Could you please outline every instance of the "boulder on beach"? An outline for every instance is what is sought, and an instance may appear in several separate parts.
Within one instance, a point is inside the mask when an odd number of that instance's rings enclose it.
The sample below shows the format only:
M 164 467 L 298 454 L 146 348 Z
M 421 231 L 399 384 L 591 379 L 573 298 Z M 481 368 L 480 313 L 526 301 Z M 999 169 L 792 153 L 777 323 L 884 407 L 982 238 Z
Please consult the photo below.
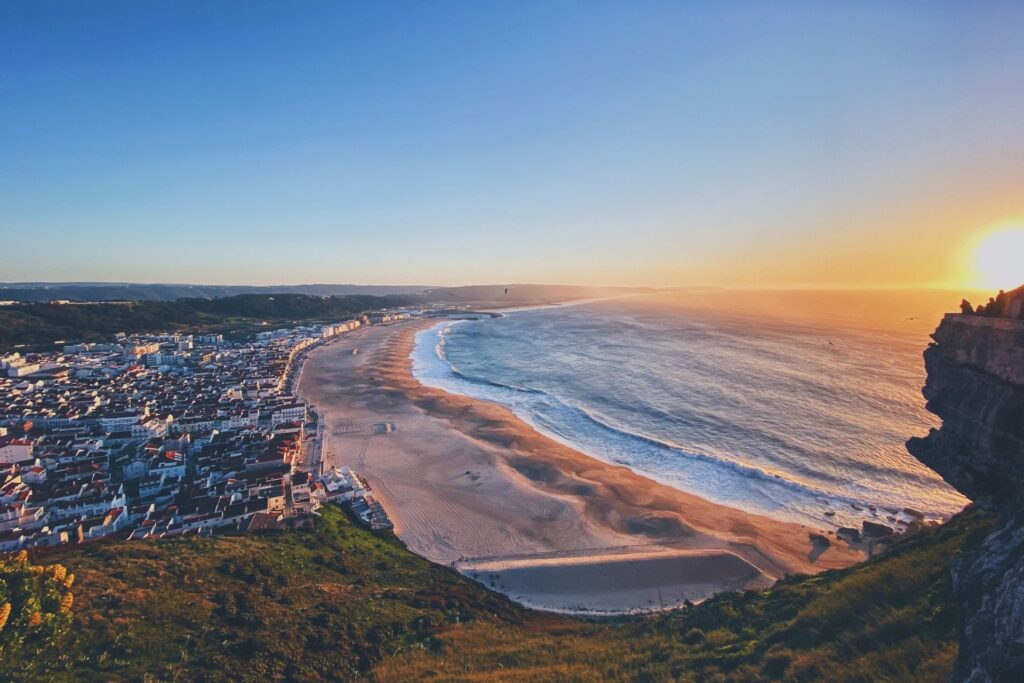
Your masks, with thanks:
M 887 525 L 864 520 L 863 525 L 863 536 L 882 537 L 892 536 L 895 533 L 893 529 Z
M 916 509 L 905 507 L 903 509 L 903 513 L 919 521 L 924 521 L 924 514 Z
M 819 546 L 830 547 L 832 542 L 824 535 L 820 533 L 811 532 L 809 535 L 809 539 L 813 545 Z
M 840 527 L 836 533 L 837 537 L 845 539 L 851 542 L 861 542 L 861 534 L 858 529 L 850 527 Z

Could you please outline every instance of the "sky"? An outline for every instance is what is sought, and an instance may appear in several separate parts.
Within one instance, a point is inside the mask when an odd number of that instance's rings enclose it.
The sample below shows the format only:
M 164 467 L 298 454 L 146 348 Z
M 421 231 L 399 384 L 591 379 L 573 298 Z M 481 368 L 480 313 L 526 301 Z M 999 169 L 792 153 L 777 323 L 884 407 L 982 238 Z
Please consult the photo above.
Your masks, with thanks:
M 234 284 L 354 283 L 447 285 L 490 282 L 797 287 L 960 286 L 980 278 L 969 252 L 988 233 L 1024 223 L 1024 3 L 951 2 L 460 2 L 34 2 L 0 4 L 0 281 L 117 281 Z

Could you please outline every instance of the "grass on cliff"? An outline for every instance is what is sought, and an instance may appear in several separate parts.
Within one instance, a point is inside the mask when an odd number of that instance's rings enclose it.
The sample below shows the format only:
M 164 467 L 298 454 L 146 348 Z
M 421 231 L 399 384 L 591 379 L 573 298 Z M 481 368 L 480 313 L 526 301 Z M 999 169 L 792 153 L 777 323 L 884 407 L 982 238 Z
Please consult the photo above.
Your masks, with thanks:
M 13 661 L 29 661 L 50 651 L 59 636 L 66 632 L 75 598 L 70 590 L 76 578 L 59 563 L 51 563 L 45 566 L 31 563 L 25 550 L 0 559 L 0 662 Z
M 988 523 L 971 514 L 902 542 L 883 557 L 856 567 L 783 582 L 772 589 L 720 596 L 700 606 L 652 617 L 586 621 L 528 611 L 443 567 L 421 560 L 392 539 L 380 539 L 352 523 L 342 511 L 330 506 L 314 529 L 206 539 L 100 543 L 32 559 L 41 563 L 61 562 L 77 575 L 72 622 L 45 652 L 6 651 L 0 659 L 0 679 L 77 681 L 392 680 L 564 681 L 569 680 L 719 680 L 942 681 L 956 654 L 953 604 L 950 597 L 949 561 L 965 543 L 975 543 Z

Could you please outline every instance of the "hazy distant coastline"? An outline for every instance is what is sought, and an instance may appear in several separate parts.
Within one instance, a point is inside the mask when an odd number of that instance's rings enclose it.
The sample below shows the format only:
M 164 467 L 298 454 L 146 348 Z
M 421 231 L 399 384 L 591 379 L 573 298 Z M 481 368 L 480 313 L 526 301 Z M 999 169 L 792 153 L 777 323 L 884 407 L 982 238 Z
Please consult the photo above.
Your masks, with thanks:
M 360 295 L 373 296 L 414 295 L 424 303 L 449 302 L 464 304 L 541 303 L 635 292 L 655 291 L 648 287 L 602 287 L 567 285 L 521 284 L 507 283 L 503 284 L 455 286 L 402 285 L 309 284 L 299 285 L 223 285 L 111 282 L 0 282 L 0 300 L 29 303 L 54 301 L 85 302 L 124 301 L 171 301 L 184 298 L 222 298 L 242 295 L 293 294 L 334 297 Z
M 236 337 L 275 327 L 352 318 L 373 310 L 400 308 L 415 310 L 438 309 L 478 310 L 488 308 L 541 305 L 642 291 L 636 288 L 608 288 L 559 285 L 497 285 L 427 289 L 419 292 L 376 295 L 363 293 L 341 294 L 310 294 L 291 291 L 264 293 L 236 293 L 225 296 L 199 296 L 205 289 L 161 291 L 162 285 L 128 285 L 111 288 L 105 285 L 57 286 L 52 288 L 41 286 L 26 290 L 0 288 L 0 349 L 49 350 L 55 345 L 98 340 L 119 332 L 146 333 L 171 329 L 188 333 L 214 332 Z M 189 290 L 190 296 L 169 300 L 131 297 L 149 297 L 176 294 Z M 310 286 L 321 291 L 350 286 Z M 216 288 L 207 294 L 230 292 L 236 288 Z M 29 297 L 28 301 L 15 300 L 17 296 Z

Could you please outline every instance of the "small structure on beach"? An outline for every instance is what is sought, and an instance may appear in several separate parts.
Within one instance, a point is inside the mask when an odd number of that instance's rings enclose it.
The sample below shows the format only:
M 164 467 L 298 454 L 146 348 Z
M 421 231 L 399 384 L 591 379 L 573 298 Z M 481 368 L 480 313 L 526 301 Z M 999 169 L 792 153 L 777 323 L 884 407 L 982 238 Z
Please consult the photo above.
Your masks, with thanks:
M 368 526 L 375 532 L 393 531 L 394 525 L 381 504 L 371 495 L 365 495 L 362 497 L 352 499 L 351 504 L 352 511 L 359 520 Z

